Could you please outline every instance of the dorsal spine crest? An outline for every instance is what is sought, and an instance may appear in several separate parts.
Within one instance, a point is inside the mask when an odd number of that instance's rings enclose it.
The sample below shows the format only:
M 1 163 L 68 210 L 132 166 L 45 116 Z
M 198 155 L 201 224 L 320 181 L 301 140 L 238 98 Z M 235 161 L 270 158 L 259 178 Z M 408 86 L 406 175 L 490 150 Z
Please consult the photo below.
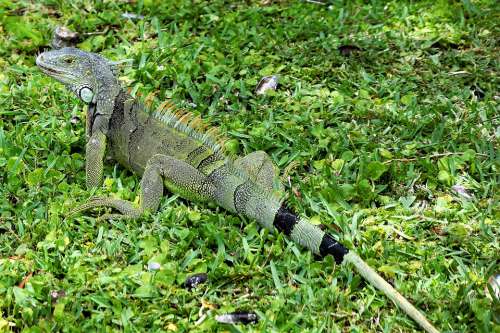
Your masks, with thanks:
M 208 125 L 198 116 L 196 116 L 192 113 L 178 108 L 172 101 L 168 100 L 160 104 L 158 108 L 153 113 L 155 117 L 165 123 L 166 125 L 186 134 L 208 146 L 215 152 L 226 155 L 224 144 L 226 140 L 216 127 L 211 127 L 207 130 Z
M 235 156 L 226 152 L 224 148 L 226 139 L 217 127 L 210 127 L 199 117 L 190 112 L 180 109 L 171 101 L 167 100 L 160 104 L 158 108 L 153 113 L 155 117 L 163 122 L 168 126 L 177 130 L 201 142 L 205 145 L 212 149 L 214 153 L 218 153 L 225 156 L 225 165 L 230 169 L 232 173 L 238 176 L 242 179 L 254 179 L 245 170 L 235 167 L 234 162 Z M 274 200 L 281 200 L 282 198 L 275 197 L 275 193 L 263 191 L 262 195 Z

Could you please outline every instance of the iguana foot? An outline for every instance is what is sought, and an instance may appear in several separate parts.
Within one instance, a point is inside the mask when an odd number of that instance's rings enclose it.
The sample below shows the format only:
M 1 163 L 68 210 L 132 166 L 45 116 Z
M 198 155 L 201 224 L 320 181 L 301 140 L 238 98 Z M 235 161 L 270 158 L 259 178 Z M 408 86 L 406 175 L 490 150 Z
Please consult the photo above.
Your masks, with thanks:
M 89 209 L 97 208 L 102 207 L 109 207 L 117 210 L 122 214 L 106 214 L 98 218 L 100 220 L 106 219 L 111 217 L 116 218 L 120 216 L 123 218 L 127 218 L 134 219 L 139 217 L 143 214 L 143 210 L 137 207 L 132 202 L 120 199 L 105 197 L 93 197 L 87 202 L 76 208 L 71 211 L 67 216 L 70 217 Z

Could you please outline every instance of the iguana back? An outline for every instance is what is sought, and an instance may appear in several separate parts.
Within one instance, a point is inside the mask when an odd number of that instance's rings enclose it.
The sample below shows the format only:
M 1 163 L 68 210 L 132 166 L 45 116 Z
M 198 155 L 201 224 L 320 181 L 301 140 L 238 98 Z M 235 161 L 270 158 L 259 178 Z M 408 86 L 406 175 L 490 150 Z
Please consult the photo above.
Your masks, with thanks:
M 155 111 L 146 109 L 142 104 L 122 90 L 114 102 L 114 111 L 111 117 L 108 136 L 110 140 L 109 152 L 112 157 L 122 165 L 130 169 L 136 173 L 142 175 L 149 159 L 156 154 L 168 155 L 184 161 L 196 168 L 206 171 L 210 162 L 223 161 L 225 157 L 219 144 L 209 136 L 194 127 L 199 122 L 199 118 L 195 118 L 189 113 L 182 113 L 171 103 L 164 103 Z

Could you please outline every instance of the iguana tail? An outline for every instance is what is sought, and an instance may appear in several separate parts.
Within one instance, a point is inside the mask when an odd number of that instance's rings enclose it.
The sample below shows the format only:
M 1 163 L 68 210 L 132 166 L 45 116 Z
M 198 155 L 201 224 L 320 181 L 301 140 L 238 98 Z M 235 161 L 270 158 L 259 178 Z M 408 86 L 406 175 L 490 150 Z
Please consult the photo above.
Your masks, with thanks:
M 426 331 L 430 333 L 437 333 L 438 331 L 425 317 L 421 312 L 417 309 L 354 252 L 349 250 L 341 244 L 336 241 L 331 235 L 325 232 L 318 227 L 308 222 L 306 219 L 299 217 L 288 208 L 281 206 L 275 216 L 273 224 L 275 228 L 289 236 L 296 242 L 308 248 L 315 253 L 323 257 L 327 255 L 332 255 L 337 264 L 351 263 L 362 276 L 371 284 L 380 290 L 408 315 L 412 318 Z
M 317 226 L 310 223 L 307 219 L 300 217 L 284 204 L 283 196 L 273 195 L 273 188 L 262 175 L 269 175 L 273 178 L 274 170 L 265 170 L 265 163 L 257 163 L 255 158 L 248 158 L 247 164 L 254 165 L 253 169 L 247 165 L 245 169 L 254 170 L 249 174 L 254 176 L 254 181 L 249 177 L 245 178 L 236 172 L 231 172 L 231 165 L 226 165 L 218 168 L 211 177 L 217 191 L 215 196 L 218 203 L 223 207 L 231 211 L 236 212 L 256 220 L 264 227 L 271 230 L 276 229 L 288 236 L 295 242 L 307 248 L 316 254 L 322 257 L 329 255 L 333 256 L 337 264 L 352 263 L 363 277 L 386 295 L 428 332 L 433 333 L 438 332 L 426 319 L 422 314 L 359 257 L 337 241 L 329 234 L 322 230 Z M 238 163 L 244 166 L 244 159 Z

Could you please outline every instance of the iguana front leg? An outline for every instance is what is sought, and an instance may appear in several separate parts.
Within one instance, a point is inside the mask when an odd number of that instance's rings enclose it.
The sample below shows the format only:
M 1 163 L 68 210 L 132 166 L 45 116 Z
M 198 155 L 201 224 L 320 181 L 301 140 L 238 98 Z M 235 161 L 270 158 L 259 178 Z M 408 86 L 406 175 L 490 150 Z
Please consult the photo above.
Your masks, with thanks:
M 149 160 L 144 172 L 140 185 L 140 207 L 135 206 L 132 202 L 120 199 L 97 197 L 93 199 L 72 211 L 69 215 L 73 215 L 88 209 L 100 207 L 110 207 L 117 210 L 122 214 L 106 214 L 100 218 L 138 218 L 146 211 L 156 212 L 158 208 L 163 194 L 164 183 L 170 191 L 190 200 L 201 201 L 214 200 L 215 187 L 205 176 L 195 168 L 185 162 L 166 155 L 156 154 Z
M 95 131 L 91 136 L 86 146 L 86 185 L 88 189 L 98 187 L 102 184 L 103 174 L 103 168 L 104 158 L 106 147 L 106 135 L 100 131 Z

